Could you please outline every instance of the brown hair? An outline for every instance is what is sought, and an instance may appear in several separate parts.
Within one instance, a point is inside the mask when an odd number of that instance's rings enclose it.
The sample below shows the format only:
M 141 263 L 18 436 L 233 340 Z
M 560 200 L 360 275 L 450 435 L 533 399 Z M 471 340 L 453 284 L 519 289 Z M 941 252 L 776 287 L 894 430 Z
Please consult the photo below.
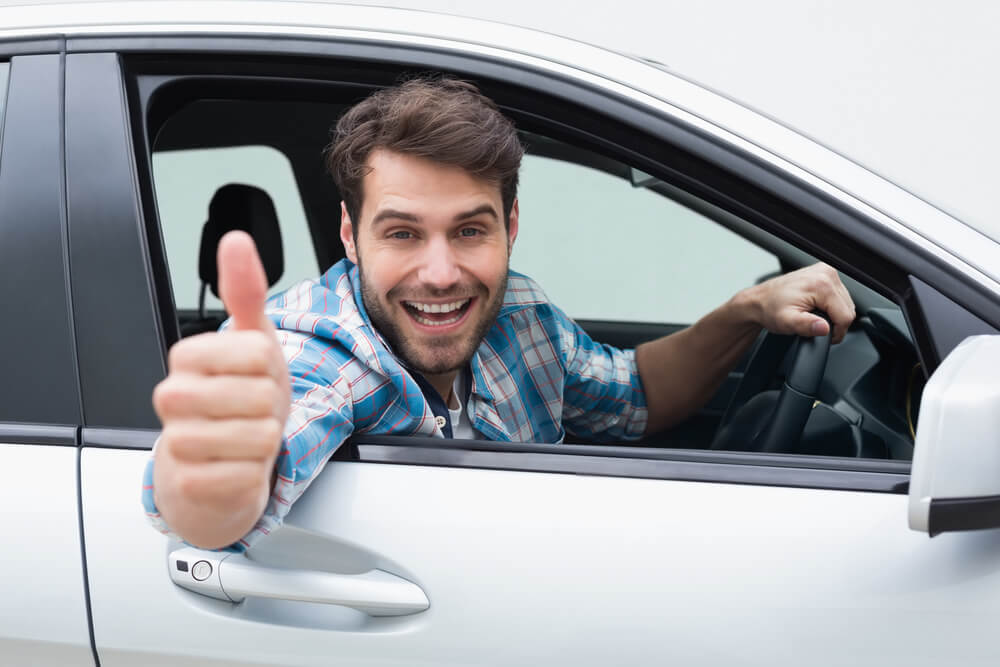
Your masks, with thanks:
M 516 195 L 520 162 L 524 151 L 512 122 L 503 116 L 494 102 L 480 93 L 474 84 L 448 77 L 420 77 L 376 92 L 351 108 L 340 118 L 332 132 L 332 140 L 326 151 L 327 166 L 339 190 L 352 221 L 356 238 L 363 196 L 362 187 L 364 177 L 368 172 L 367 161 L 372 151 L 381 148 L 460 168 L 473 175 L 499 184 L 505 225 L 509 225 L 509 217 Z

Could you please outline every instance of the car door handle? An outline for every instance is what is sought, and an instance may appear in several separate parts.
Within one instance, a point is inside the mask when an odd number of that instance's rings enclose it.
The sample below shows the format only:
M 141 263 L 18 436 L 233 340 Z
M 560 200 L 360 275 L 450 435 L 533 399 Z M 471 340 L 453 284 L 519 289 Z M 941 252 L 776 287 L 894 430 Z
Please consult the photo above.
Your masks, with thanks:
M 247 596 L 329 604 L 349 607 L 373 616 L 400 616 L 414 614 L 430 608 L 429 600 L 421 588 L 412 582 L 382 570 L 374 569 L 361 574 L 338 574 L 320 571 L 296 570 L 276 568 L 251 561 L 244 554 L 210 551 L 187 547 L 171 551 L 167 560 L 171 578 L 175 584 L 198 593 L 235 603 L 242 602 Z

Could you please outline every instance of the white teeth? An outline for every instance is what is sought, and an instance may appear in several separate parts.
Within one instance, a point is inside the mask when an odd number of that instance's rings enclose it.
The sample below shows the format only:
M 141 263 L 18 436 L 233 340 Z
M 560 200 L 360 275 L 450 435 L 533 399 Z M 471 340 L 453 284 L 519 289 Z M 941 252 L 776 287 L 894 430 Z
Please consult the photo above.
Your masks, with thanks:
M 463 307 L 469 300 L 469 298 L 446 304 L 430 304 L 412 301 L 404 302 L 409 306 L 420 311 L 430 313 L 448 313 Z
M 442 326 L 450 324 L 459 321 L 461 318 L 461 316 L 456 316 L 456 317 L 441 321 L 431 320 L 418 316 L 414 316 L 414 319 L 420 323 L 427 326 Z

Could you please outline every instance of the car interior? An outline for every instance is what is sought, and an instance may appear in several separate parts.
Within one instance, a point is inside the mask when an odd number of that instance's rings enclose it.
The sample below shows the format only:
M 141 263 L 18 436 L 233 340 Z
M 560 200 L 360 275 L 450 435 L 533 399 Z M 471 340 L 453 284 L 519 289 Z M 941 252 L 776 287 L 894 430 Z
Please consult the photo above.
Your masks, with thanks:
M 912 460 L 914 432 L 925 375 L 905 316 L 893 301 L 846 275 L 842 276 L 857 305 L 858 318 L 841 344 L 818 350 L 805 341 L 764 333 L 709 403 L 686 422 L 636 443 L 641 447 L 766 451 L 856 458 Z M 323 154 L 333 122 L 350 104 L 364 96 L 369 88 L 361 86 L 205 86 L 203 81 L 197 86 L 178 85 L 148 116 L 152 155 L 235 146 L 268 146 L 288 158 L 300 196 L 317 265 L 323 272 L 344 255 L 338 236 L 340 198 L 324 166 Z M 226 230 L 243 229 L 256 239 L 271 286 L 288 270 L 272 194 L 261 188 L 227 181 L 216 190 L 201 218 L 200 246 L 189 250 L 197 259 L 198 308 L 176 307 L 176 329 L 168 334 L 168 344 L 180 337 L 215 330 L 226 316 L 221 309 L 206 306 L 206 292 L 216 293 L 215 247 Z M 615 176 L 635 189 L 649 191 L 692 209 L 775 256 L 782 273 L 816 262 L 810 254 L 670 181 L 637 169 L 622 158 L 562 129 L 512 111 L 529 154 L 567 162 Z M 688 322 L 624 321 L 581 319 L 578 323 L 597 341 L 625 349 L 683 328 Z M 767 425 L 781 422 L 777 433 Z M 566 442 L 597 444 L 570 438 Z

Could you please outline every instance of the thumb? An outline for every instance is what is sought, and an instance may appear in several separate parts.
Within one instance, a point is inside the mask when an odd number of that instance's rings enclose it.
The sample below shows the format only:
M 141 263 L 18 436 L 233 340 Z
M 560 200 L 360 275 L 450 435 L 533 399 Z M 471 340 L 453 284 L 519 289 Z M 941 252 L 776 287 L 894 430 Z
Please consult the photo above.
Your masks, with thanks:
M 217 261 L 219 293 L 225 307 L 232 318 L 232 328 L 236 330 L 271 330 L 271 324 L 264 314 L 267 286 L 266 274 L 251 236 L 243 231 L 231 231 L 224 235 L 218 246 Z
M 796 335 L 812 337 L 827 335 L 830 331 L 830 325 L 826 319 L 813 313 L 805 312 L 801 312 L 798 317 L 794 327 Z

